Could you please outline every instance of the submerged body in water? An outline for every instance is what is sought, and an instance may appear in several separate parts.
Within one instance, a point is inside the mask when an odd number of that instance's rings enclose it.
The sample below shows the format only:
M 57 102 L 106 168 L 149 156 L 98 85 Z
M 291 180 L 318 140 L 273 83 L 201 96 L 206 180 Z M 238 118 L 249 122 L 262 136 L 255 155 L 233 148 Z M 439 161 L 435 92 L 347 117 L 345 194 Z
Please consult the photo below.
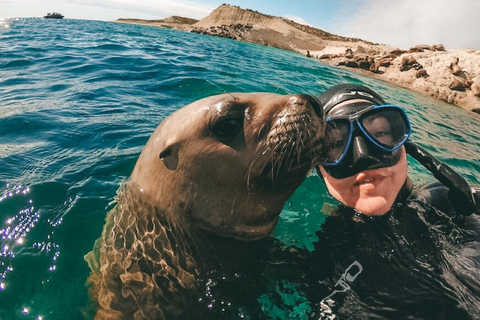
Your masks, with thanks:
M 313 304 L 315 318 L 336 315 L 341 319 L 347 318 L 404 319 L 477 319 L 480 315 L 480 280 L 477 275 L 480 269 L 480 218 L 475 215 L 465 217 L 448 215 L 452 208 L 447 199 L 447 189 L 435 183 L 433 188 L 421 189 L 410 196 L 405 202 L 396 204 L 386 215 L 367 217 L 347 207 L 338 208 L 322 226 L 322 230 L 317 233 L 319 240 L 315 245 L 315 250 L 307 260 L 307 271 L 306 275 L 309 299 Z M 424 201 L 427 193 L 436 197 L 436 207 Z
M 169 319 L 290 319 L 330 319 L 334 315 L 341 319 L 390 319 L 394 318 L 433 319 L 476 319 L 480 314 L 480 282 L 477 276 L 480 265 L 480 220 L 474 215 L 461 219 L 452 218 L 413 195 L 404 204 L 398 204 L 386 215 L 378 217 L 363 217 L 352 209 L 341 207 L 328 217 L 317 234 L 318 239 L 312 252 L 292 247 L 284 247 L 278 240 L 271 238 L 250 242 L 228 239 L 191 230 L 187 232 L 174 223 L 162 224 L 167 232 L 162 245 L 171 255 L 158 252 L 159 244 L 145 238 L 137 255 L 122 261 L 122 266 L 154 267 L 157 261 L 164 261 L 174 268 L 156 276 L 153 288 L 142 283 L 144 278 L 136 278 L 134 273 L 122 276 L 124 297 L 116 310 L 135 310 L 132 306 L 133 297 L 151 296 L 153 300 L 137 300 L 134 304 L 164 304 L 164 315 Z M 138 212 L 141 203 L 130 200 L 119 211 L 108 218 L 118 217 L 114 225 L 109 219 L 107 230 L 120 232 L 120 218 L 133 223 L 124 213 Z M 156 226 L 159 212 L 146 203 L 142 211 L 143 219 L 150 215 Z M 100 267 L 91 264 L 95 278 Z M 183 305 L 190 306 L 179 314 L 178 307 Z M 151 294 L 161 288 L 162 296 Z M 101 249 L 99 241 L 94 251 Z M 197 283 L 192 291 L 191 281 Z M 137 262 L 126 264 L 128 259 Z
M 332 292 L 320 300 L 319 311 L 321 318 L 332 319 L 337 311 L 344 318 L 453 318 L 458 319 L 476 317 L 480 314 L 479 304 L 480 282 L 469 274 L 480 271 L 475 262 L 480 256 L 477 252 L 473 260 L 456 258 L 463 250 L 462 246 L 474 240 L 479 230 L 478 225 L 470 235 L 463 227 L 474 213 L 480 214 L 480 199 L 477 188 L 471 187 L 462 176 L 409 139 L 411 134 L 411 123 L 403 108 L 389 104 L 376 92 L 367 87 L 350 83 L 345 83 L 330 88 L 319 97 L 327 122 L 325 145 L 321 163 L 316 169 L 322 176 L 330 194 L 346 207 L 337 210 L 322 227 L 313 260 L 309 265 L 326 266 L 333 260 L 336 267 L 340 263 L 346 264 L 332 287 Z M 432 173 L 438 182 L 426 185 L 413 191 L 413 184 L 408 175 L 407 153 Z M 329 270 L 320 268 L 312 283 L 330 278 Z M 477 216 L 472 217 L 478 223 Z M 346 294 L 344 301 L 341 294 Z

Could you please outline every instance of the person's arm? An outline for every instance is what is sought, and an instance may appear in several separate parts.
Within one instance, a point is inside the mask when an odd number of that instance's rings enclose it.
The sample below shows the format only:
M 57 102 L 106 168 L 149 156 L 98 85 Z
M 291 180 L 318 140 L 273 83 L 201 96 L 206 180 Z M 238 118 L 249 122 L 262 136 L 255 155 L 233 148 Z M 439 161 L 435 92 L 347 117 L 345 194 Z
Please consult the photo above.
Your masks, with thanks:
M 421 147 L 409 140 L 405 143 L 405 147 L 408 154 L 414 158 L 426 168 L 444 185 L 449 189 L 449 197 L 456 209 L 457 207 L 457 212 L 463 215 L 480 214 L 480 188 L 476 187 L 470 187 L 467 181 L 446 164 L 441 162 Z

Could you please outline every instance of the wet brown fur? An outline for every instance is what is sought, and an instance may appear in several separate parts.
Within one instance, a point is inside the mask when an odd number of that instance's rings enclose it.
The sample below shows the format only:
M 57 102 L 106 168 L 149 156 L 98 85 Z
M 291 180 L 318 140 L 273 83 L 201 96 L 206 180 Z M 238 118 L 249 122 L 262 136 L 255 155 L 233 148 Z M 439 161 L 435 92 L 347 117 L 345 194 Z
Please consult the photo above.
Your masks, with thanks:
M 102 235 L 86 258 L 92 271 L 88 280 L 93 303 L 98 309 L 96 319 L 163 319 L 182 318 L 182 307 L 195 300 L 197 280 L 201 273 L 199 262 L 206 253 L 202 243 L 202 235 L 206 232 L 241 240 L 254 240 L 268 236 L 274 229 L 285 202 L 302 182 L 315 163 L 319 152 L 324 131 L 323 123 L 314 110 L 320 112 L 316 99 L 298 94 L 289 96 L 265 93 L 244 94 L 236 93 L 216 96 L 200 100 L 180 109 L 164 120 L 151 136 L 138 160 L 129 181 L 118 191 L 116 207 L 108 213 Z M 215 133 L 219 122 L 230 119 L 243 122 L 237 134 L 227 139 Z

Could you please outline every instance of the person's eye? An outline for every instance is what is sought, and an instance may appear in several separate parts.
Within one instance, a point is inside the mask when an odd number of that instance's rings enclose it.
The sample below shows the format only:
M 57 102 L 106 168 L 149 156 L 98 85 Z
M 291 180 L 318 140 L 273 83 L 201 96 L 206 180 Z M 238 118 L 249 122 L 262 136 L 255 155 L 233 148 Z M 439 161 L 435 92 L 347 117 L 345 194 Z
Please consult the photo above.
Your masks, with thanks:
M 390 132 L 384 131 L 377 131 L 374 136 L 377 138 L 386 137 L 384 136 L 389 136 L 390 134 Z
M 243 119 L 235 118 L 230 118 L 228 119 L 222 119 L 218 121 L 213 125 L 212 129 L 212 133 L 213 133 L 223 140 L 232 138 L 236 136 L 239 132 L 241 129 L 243 125 Z

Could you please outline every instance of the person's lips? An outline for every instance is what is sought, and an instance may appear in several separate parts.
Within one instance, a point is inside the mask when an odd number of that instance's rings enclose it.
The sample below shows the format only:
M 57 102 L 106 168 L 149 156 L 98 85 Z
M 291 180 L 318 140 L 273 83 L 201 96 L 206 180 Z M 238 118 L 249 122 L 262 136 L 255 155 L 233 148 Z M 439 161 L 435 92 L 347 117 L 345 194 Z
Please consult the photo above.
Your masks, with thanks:
M 373 185 L 374 186 L 381 182 L 384 178 L 384 176 L 376 174 L 374 175 L 370 175 L 362 172 L 358 174 L 355 180 L 355 186 Z
M 359 185 L 368 184 L 373 182 L 374 181 L 376 180 L 372 179 L 363 179 L 365 180 L 357 181 L 356 184 Z

